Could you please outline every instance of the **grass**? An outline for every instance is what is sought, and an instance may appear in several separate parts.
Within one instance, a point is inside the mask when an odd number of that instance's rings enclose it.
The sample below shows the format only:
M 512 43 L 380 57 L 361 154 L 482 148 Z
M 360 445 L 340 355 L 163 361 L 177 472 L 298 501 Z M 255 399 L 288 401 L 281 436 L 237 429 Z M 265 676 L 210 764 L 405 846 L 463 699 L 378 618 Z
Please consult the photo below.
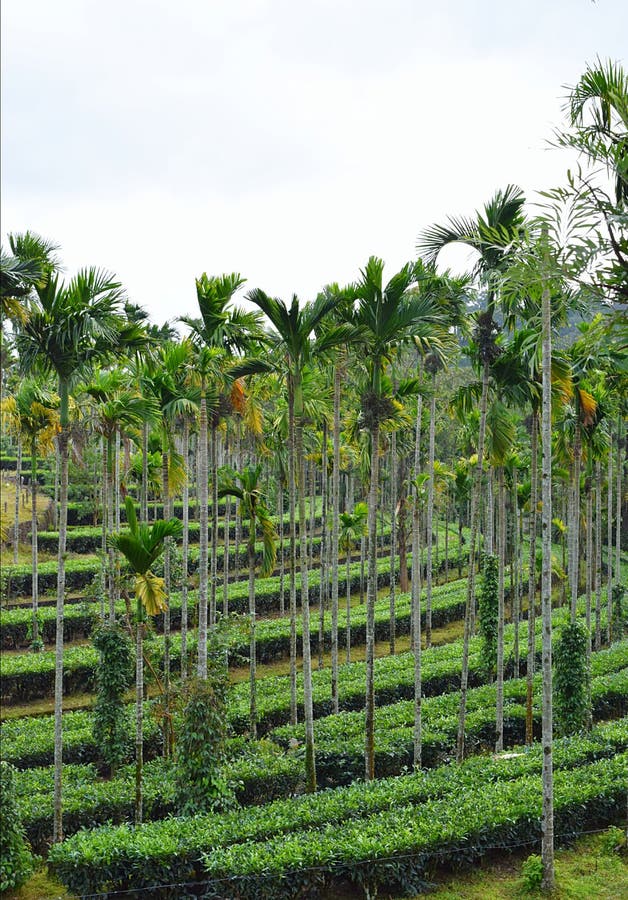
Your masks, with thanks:
M 555 863 L 556 887 L 551 896 L 557 900 L 619 900 L 628 896 L 628 856 L 625 850 L 621 853 L 605 851 L 603 835 L 583 837 L 571 848 L 557 851 Z M 530 892 L 525 889 L 521 875 L 521 867 L 526 855 L 508 856 L 499 855 L 483 860 L 472 868 L 455 875 L 438 872 L 432 877 L 437 887 L 431 895 L 442 900 L 517 900 L 539 898 L 547 896 L 539 891 Z
M 4 900 L 75 900 L 74 895 L 68 893 L 64 886 L 49 875 L 45 867 L 36 871 L 30 879 L 20 888 L 16 890 L 7 892 L 2 895 Z

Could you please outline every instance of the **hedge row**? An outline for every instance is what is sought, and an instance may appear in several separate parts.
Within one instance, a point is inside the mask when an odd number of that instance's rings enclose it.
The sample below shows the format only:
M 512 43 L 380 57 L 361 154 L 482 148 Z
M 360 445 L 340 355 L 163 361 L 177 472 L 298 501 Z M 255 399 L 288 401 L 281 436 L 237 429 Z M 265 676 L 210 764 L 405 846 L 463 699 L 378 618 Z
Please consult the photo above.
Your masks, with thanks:
M 23 702 L 48 696 L 54 688 L 55 652 L 51 650 L 35 654 L 27 652 L 0 657 L 0 669 L 2 700 L 7 703 Z M 69 647 L 64 654 L 64 692 L 68 694 L 93 689 L 98 657 L 92 647 Z M 257 629 L 258 658 L 260 662 L 267 662 L 285 655 L 289 648 L 289 619 L 285 618 L 259 622 Z M 464 613 L 463 581 L 435 588 L 433 607 L 433 624 L 437 627 L 460 617 Z M 248 639 L 240 628 L 236 628 L 230 643 L 231 656 L 239 664 L 242 657 L 248 657 Z M 399 634 L 408 632 L 410 624 L 410 603 L 408 595 L 400 595 L 397 628 Z M 359 643 L 365 636 L 365 605 L 352 612 L 352 641 Z M 383 639 L 388 636 L 388 602 L 378 601 L 377 636 Z M 69 620 L 76 626 L 74 634 L 80 629 L 91 630 L 94 620 L 93 611 L 82 609 Z M 171 625 L 174 629 L 180 626 L 180 601 L 173 597 Z M 172 638 L 173 665 L 180 657 L 180 636 L 174 634 Z M 344 639 L 346 619 L 345 609 L 339 611 L 340 641 Z M 318 644 L 318 631 L 312 633 L 311 647 L 316 651 Z M 386 582 L 386 569 L 382 566 L 381 581 Z M 299 620 L 296 633 L 300 640 L 302 626 Z M 21 625 L 27 635 L 28 624 L 20 619 Z M 330 640 L 330 627 L 328 622 L 326 642 Z M 16 611 L 11 611 L 6 617 L 14 616 Z M 241 583 L 241 589 L 246 589 L 246 583 Z M 312 572 L 310 587 L 315 579 Z
M 316 763 L 319 782 L 323 785 L 346 784 L 362 776 L 364 765 L 364 712 L 345 712 L 318 720 L 315 730 L 317 749 Z M 375 710 L 375 770 L 378 777 L 395 774 L 413 763 L 414 725 L 414 701 L 401 701 Z M 458 723 L 459 694 L 456 692 L 423 699 L 422 708 L 423 754 L 425 765 L 434 766 L 455 752 Z M 468 691 L 465 736 L 468 751 L 495 745 L 495 686 L 482 686 Z M 628 711 L 628 669 L 624 667 L 609 674 L 603 674 L 593 679 L 591 697 L 595 719 L 625 715 Z M 526 685 L 524 679 L 505 681 L 504 740 L 508 745 L 525 738 L 525 711 Z M 302 726 L 282 726 L 271 733 L 270 737 L 282 746 L 303 745 L 304 735 Z M 535 727 L 540 726 L 540 707 L 534 709 Z M 537 698 L 539 694 L 540 679 L 537 679 Z
M 323 794 L 219 818 L 215 816 L 178 819 L 137 829 L 109 828 L 79 834 L 52 849 L 48 862 L 57 877 L 76 894 L 92 894 L 116 890 L 134 892 L 126 896 L 146 896 L 152 886 L 177 885 L 150 892 L 150 896 L 169 897 L 199 896 L 185 890 L 185 883 L 210 881 L 203 896 L 271 898 L 309 896 L 321 889 L 347 880 L 364 885 L 416 891 L 427 866 L 443 859 L 471 860 L 495 845 L 505 847 L 540 835 L 541 781 L 539 774 L 521 774 L 513 778 L 487 779 L 482 768 L 462 768 L 456 777 L 453 769 Z M 555 816 L 558 836 L 615 820 L 624 802 L 626 754 L 621 755 L 567 769 L 557 768 L 555 779 Z
M 66 545 L 68 552 L 81 553 L 97 553 L 102 547 L 102 526 L 87 525 L 71 527 L 67 530 Z M 45 531 L 38 531 L 38 545 L 41 552 L 57 553 L 59 534 L 54 530 Z M 189 543 L 198 543 L 200 534 L 200 524 L 195 521 L 190 521 L 189 526 Z M 224 540 L 226 525 L 224 521 L 219 521 L 218 526 L 218 532 L 219 540 Z M 241 529 L 241 538 L 244 543 L 248 537 L 248 522 L 242 522 Z M 284 514 L 284 537 L 287 542 L 289 519 L 288 515 Z M 235 538 L 235 524 L 231 521 L 229 527 L 230 538 Z M 315 527 L 320 528 L 323 518 L 319 515 L 315 519 Z M 278 516 L 271 517 L 277 529 L 279 520 Z M 452 532 L 449 538 L 452 542 L 457 539 L 457 535 Z M 211 522 L 208 530 L 211 541 Z M 261 532 L 258 528 L 257 534 L 261 537 Z M 384 530 L 389 534 L 389 528 Z M 243 560 L 246 564 L 246 555 Z
M 134 767 L 124 767 L 116 778 L 105 781 L 99 779 L 97 769 L 89 764 L 83 766 L 69 765 L 64 768 L 64 834 L 69 835 L 81 828 L 92 828 L 107 822 L 133 821 Z M 277 797 L 285 797 L 304 788 L 304 764 L 299 754 L 291 753 L 283 754 L 267 742 L 246 742 L 247 754 L 235 759 L 225 767 L 223 775 L 234 787 L 238 801 L 246 805 L 263 803 Z M 30 841 L 39 853 L 51 836 L 51 821 L 50 796 L 52 792 L 54 769 L 50 767 L 20 772 L 16 777 L 21 814 Z M 579 740 L 579 749 L 575 755 L 569 742 L 558 743 L 568 748 L 558 759 L 558 765 L 574 765 L 581 761 L 612 755 L 626 747 L 628 740 L 628 720 L 624 719 L 617 723 L 608 723 L 595 729 L 590 737 Z M 162 819 L 175 811 L 171 764 L 161 758 L 146 763 L 144 774 L 145 800 L 145 821 Z M 540 755 L 537 748 L 518 767 L 519 772 L 531 772 L 540 768 Z M 472 770 L 480 768 L 480 761 L 491 771 L 491 777 L 505 770 L 501 759 L 493 761 L 477 757 L 477 766 L 466 766 Z M 228 840 L 249 839 L 257 837 L 248 830 L 238 838 L 232 827 L 226 836 Z M 428 747 L 436 741 L 435 736 L 428 734 L 425 741 Z M 453 784 L 442 784 L 439 789 L 456 789 L 455 778 Z M 252 816 L 253 821 L 264 820 L 264 813 Z M 343 783 L 343 779 L 337 778 L 331 784 Z M 388 773 L 399 774 L 400 768 Z M 450 742 L 455 743 L 455 731 Z

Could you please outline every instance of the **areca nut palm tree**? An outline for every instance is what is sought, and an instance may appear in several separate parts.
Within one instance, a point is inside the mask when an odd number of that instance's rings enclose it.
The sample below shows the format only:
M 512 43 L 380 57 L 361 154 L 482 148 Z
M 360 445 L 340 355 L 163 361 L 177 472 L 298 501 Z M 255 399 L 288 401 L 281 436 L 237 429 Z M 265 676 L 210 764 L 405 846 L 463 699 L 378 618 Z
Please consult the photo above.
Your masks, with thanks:
M 114 495 L 115 442 L 118 434 L 138 430 L 145 423 L 150 424 L 156 421 L 158 413 L 157 404 L 153 398 L 143 396 L 134 391 L 122 387 L 127 379 L 121 369 L 98 373 L 83 387 L 83 392 L 94 401 L 95 431 L 103 436 L 105 444 L 103 464 L 104 487 L 103 526 L 106 534 L 115 529 L 114 509 L 120 498 Z M 113 558 L 113 548 L 110 548 L 111 556 L 109 563 L 109 622 L 114 623 L 116 594 L 115 581 L 115 568 Z
M 3 421 L 7 424 L 9 430 L 19 435 L 26 443 L 30 450 L 31 461 L 31 536 L 32 582 L 32 645 L 34 649 L 40 649 L 38 610 L 38 538 L 37 487 L 37 464 L 38 456 L 48 454 L 54 451 L 54 439 L 59 430 L 58 398 L 54 397 L 38 380 L 29 378 L 23 380 L 15 394 L 2 400 L 0 407 Z M 18 484 L 20 468 L 16 472 L 16 494 L 19 498 Z
M 180 521 L 176 518 L 155 521 L 151 526 L 138 524 L 134 503 L 129 496 L 125 500 L 128 527 L 126 531 L 110 534 L 108 538 L 109 543 L 124 556 L 135 576 L 136 618 L 136 761 L 135 784 L 135 824 L 141 824 L 143 816 L 142 774 L 143 770 L 143 706 L 144 692 L 143 647 L 144 614 L 154 616 L 167 609 L 167 596 L 164 579 L 157 576 L 150 569 L 164 551 L 166 539 L 180 536 L 182 529 Z
M 304 398 L 303 383 L 306 370 L 316 358 L 345 342 L 352 330 L 347 326 L 338 326 L 327 330 L 314 341 L 313 336 L 318 326 L 338 302 L 335 297 L 322 297 L 312 304 L 301 304 L 294 294 L 290 306 L 278 298 L 272 298 L 259 289 L 255 289 L 246 295 L 268 318 L 274 330 L 270 353 L 266 359 L 252 359 L 233 370 L 234 377 L 278 371 L 286 375 L 289 425 L 289 496 L 292 510 L 298 496 L 298 507 L 303 635 L 304 714 L 306 737 L 306 782 L 308 792 L 316 791 L 316 776 L 312 693 L 306 509 L 305 504 L 305 460 L 303 444 L 304 410 Z
M 366 503 L 356 503 L 352 512 L 345 511 L 339 515 L 340 524 L 339 545 L 346 555 L 346 631 L 345 642 L 347 663 L 351 663 L 351 557 L 356 545 L 368 532 L 368 508 Z
M 464 733 L 466 713 L 466 698 L 468 679 L 468 647 L 474 623 L 475 583 L 475 561 L 478 512 L 480 505 L 490 366 L 496 355 L 495 340 L 497 334 L 494 313 L 498 296 L 497 291 L 498 279 L 510 260 L 513 243 L 519 236 L 524 224 L 523 212 L 524 195 L 518 187 L 510 185 L 503 191 L 499 190 L 484 208 L 475 218 L 450 218 L 445 226 L 435 225 L 425 231 L 418 241 L 417 248 L 428 262 L 435 262 L 442 249 L 450 244 L 461 243 L 473 248 L 477 254 L 475 273 L 487 289 L 487 310 L 478 314 L 476 334 L 482 373 L 482 390 L 480 404 L 480 425 L 477 451 L 478 459 L 474 475 L 474 484 L 471 497 L 469 565 L 461 682 L 459 725 L 457 743 L 457 757 L 460 762 L 464 756 Z
M 250 653 L 250 735 L 255 739 L 257 734 L 256 673 L 256 616 L 255 593 L 255 550 L 256 532 L 258 525 L 262 534 L 263 555 L 260 575 L 264 577 L 272 572 L 276 559 L 276 534 L 274 524 L 263 499 L 261 484 L 262 462 L 254 466 L 248 466 L 241 472 L 235 472 L 235 478 L 219 487 L 218 497 L 232 496 L 239 499 L 243 518 L 248 519 L 248 530 L 247 551 L 249 575 L 248 585 Z
M 125 338 L 132 342 L 142 340 L 140 329 L 130 328 L 120 312 L 124 294 L 122 286 L 108 272 L 96 268 L 82 269 L 66 284 L 61 284 L 57 275 L 50 275 L 45 282 L 36 287 L 37 299 L 16 338 L 22 371 L 52 373 L 57 377 L 60 405 L 60 431 L 58 438 L 61 474 L 60 481 L 59 538 L 56 611 L 55 678 L 54 804 L 53 825 L 53 838 L 55 842 L 62 840 L 62 731 L 63 649 L 68 477 L 69 405 L 70 390 L 73 383 L 87 368 L 123 347 Z
M 228 356 L 245 351 L 250 346 L 251 334 L 257 331 L 258 315 L 231 306 L 232 298 L 245 281 L 238 273 L 209 276 L 204 272 L 195 282 L 200 318 L 185 317 L 181 319 L 191 330 L 192 340 L 200 347 L 212 352 L 199 357 L 201 386 L 200 433 L 200 515 L 201 519 L 199 605 L 198 674 L 203 681 L 207 678 L 207 585 L 209 578 L 207 563 L 207 534 L 208 506 L 207 485 L 209 478 L 207 455 L 208 431 L 208 413 L 207 402 L 208 378 L 213 374 L 212 394 L 219 395 L 224 384 L 225 365 L 220 365 Z M 217 559 L 216 552 L 218 525 L 217 492 L 218 488 L 216 438 L 219 416 L 218 403 L 214 402 L 212 412 L 212 473 L 212 534 L 211 579 L 209 586 L 209 624 L 215 625 L 217 577 Z
M 383 280 L 384 262 L 376 257 L 370 257 L 356 285 L 357 306 L 351 321 L 362 334 L 369 385 L 362 399 L 362 421 L 370 436 L 371 452 L 371 467 L 368 506 L 368 549 L 365 706 L 366 711 L 365 758 L 365 774 L 368 781 L 374 778 L 374 623 L 377 586 L 377 524 L 379 477 L 379 439 L 381 426 L 392 414 L 394 407 L 385 378 L 385 370 L 395 347 L 414 338 L 437 341 L 442 332 L 443 319 L 432 299 L 426 296 L 408 297 L 407 290 L 415 279 L 415 268 L 408 263 L 385 284 Z

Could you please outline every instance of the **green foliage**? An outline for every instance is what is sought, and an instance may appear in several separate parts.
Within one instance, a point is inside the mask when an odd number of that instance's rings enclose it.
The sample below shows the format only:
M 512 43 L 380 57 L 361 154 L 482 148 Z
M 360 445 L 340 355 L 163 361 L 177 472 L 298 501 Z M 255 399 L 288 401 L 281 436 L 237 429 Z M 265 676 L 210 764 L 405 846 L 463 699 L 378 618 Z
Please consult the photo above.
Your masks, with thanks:
M 0 761 L 0 832 L 2 836 L 0 858 L 0 892 L 17 887 L 24 883 L 32 872 L 33 866 L 33 858 L 26 843 L 16 801 L 14 779 L 14 768 L 4 761 Z
M 534 854 L 527 857 L 522 866 L 522 880 L 524 889 L 529 892 L 533 892 L 540 889 L 543 877 L 543 863 L 542 858 L 538 855 Z
M 49 861 L 56 874 L 77 894 L 126 889 L 140 891 L 150 885 L 209 880 L 208 891 L 224 892 L 224 878 L 230 879 L 230 893 L 241 898 L 277 898 L 313 895 L 318 887 L 330 890 L 346 880 L 383 886 L 390 892 L 422 878 L 429 867 L 446 856 L 459 862 L 474 859 L 492 847 L 540 837 L 541 752 L 537 747 L 533 767 L 526 757 L 500 761 L 472 760 L 462 766 L 449 765 L 435 771 L 329 791 L 221 816 L 198 816 L 148 824 L 139 828 L 119 827 L 79 833 L 51 850 Z M 555 815 L 560 834 L 574 834 L 591 824 L 612 821 L 624 796 L 626 755 L 621 753 L 613 759 L 572 762 L 576 767 L 557 770 L 555 778 Z
M 234 797 L 221 771 L 225 758 L 225 747 L 227 724 L 226 714 L 228 677 L 226 666 L 212 659 L 207 681 L 192 680 L 188 683 L 186 700 L 176 748 L 175 777 L 176 806 L 180 815 L 192 815 L 226 807 L 234 803 Z
M 601 837 L 601 845 L 603 852 L 609 855 L 620 852 L 626 849 L 628 842 L 626 832 L 624 829 L 611 825 Z
M 482 584 L 478 600 L 479 620 L 479 631 L 482 641 L 481 658 L 487 677 L 492 676 L 495 672 L 497 657 L 498 607 L 498 559 L 496 555 L 485 554 L 484 559 Z
M 124 700 L 124 695 L 132 683 L 134 658 L 131 643 L 128 636 L 118 625 L 106 625 L 97 630 L 93 638 L 93 645 L 100 655 L 96 678 L 97 690 L 97 699 L 94 708 L 94 718 L 93 733 L 95 742 L 101 749 L 102 759 L 113 773 L 128 755 L 128 710 Z
M 588 636 L 586 626 L 577 621 L 564 626 L 554 648 L 554 709 L 556 722 L 561 734 L 571 734 L 585 728 L 590 717 L 590 675 L 587 659 L 587 648 Z
M 613 639 L 621 637 L 625 632 L 628 625 L 628 611 L 625 609 L 623 600 L 625 592 L 625 588 L 620 584 L 616 584 L 612 590 L 612 633 Z

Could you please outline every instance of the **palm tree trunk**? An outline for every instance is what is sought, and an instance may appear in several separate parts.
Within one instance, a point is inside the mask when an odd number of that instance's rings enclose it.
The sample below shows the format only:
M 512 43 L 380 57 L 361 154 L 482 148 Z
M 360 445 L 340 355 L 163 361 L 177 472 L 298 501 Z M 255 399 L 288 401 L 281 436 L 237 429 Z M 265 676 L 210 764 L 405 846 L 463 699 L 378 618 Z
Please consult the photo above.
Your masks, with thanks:
M 390 498 L 391 522 L 390 567 L 389 626 L 389 654 L 395 654 L 396 616 L 396 599 L 395 595 L 396 583 L 396 537 L 397 475 L 396 431 L 393 431 L 391 437 L 390 460 Z
M 613 638 L 612 616 L 613 612 L 612 603 L 613 573 L 613 494 L 612 427 L 609 436 L 609 445 L 607 465 L 607 642 L 609 646 Z
M 577 601 L 579 590 L 579 560 L 580 552 L 579 548 L 580 526 L 580 474 L 581 440 L 579 422 L 576 422 L 575 429 L 573 456 L 571 497 L 571 513 L 568 527 L 569 541 L 569 571 L 571 614 L 571 621 L 576 622 Z
M 360 604 L 364 604 L 364 594 L 365 572 L 366 550 L 366 537 L 362 535 L 360 542 L 360 574 L 359 597 Z
M 302 398 L 299 398 L 299 411 L 296 420 L 296 454 L 299 477 L 298 491 L 299 509 L 299 532 L 302 618 L 303 622 L 303 671 L 304 699 L 306 786 L 307 792 L 316 792 L 316 776 L 313 717 L 312 676 L 310 639 L 310 620 L 308 586 L 308 569 L 307 536 L 305 493 L 305 465 L 303 443 Z
M 13 554 L 13 562 L 15 566 L 18 562 L 19 540 L 19 520 L 22 477 L 22 443 L 21 438 L 18 434 L 17 441 L 16 468 L 15 483 L 14 525 Z
M 256 675 L 256 619 L 255 586 L 255 520 L 252 516 L 249 523 L 250 530 L 248 543 L 249 593 L 249 616 L 250 646 L 249 650 L 250 658 L 249 668 L 250 684 L 250 713 L 249 718 L 251 739 L 257 739 L 257 733 Z
M 229 616 L 229 599 L 228 592 L 230 564 L 230 531 L 231 509 L 231 496 L 226 496 L 225 501 L 224 532 L 224 537 L 223 544 L 224 548 L 223 563 L 223 617 Z M 227 453 L 228 455 L 228 437 L 227 435 L 225 447 L 225 462 L 228 462 Z
M 601 647 L 601 617 L 602 563 L 602 485 L 601 464 L 598 458 L 595 463 L 595 495 L 596 499 L 595 514 L 595 648 L 597 652 Z
M 211 472 L 212 494 L 212 536 L 211 559 L 210 596 L 209 623 L 210 628 L 215 627 L 216 619 L 217 562 L 218 526 L 218 494 L 217 473 L 218 469 L 217 456 L 217 430 L 218 424 L 216 414 L 212 417 L 211 432 Z
M 417 415 L 415 429 L 415 444 L 414 451 L 413 480 L 416 482 L 420 473 L 420 459 L 422 416 L 423 397 L 419 392 L 417 400 Z M 421 575 L 419 570 L 420 562 L 413 549 L 412 566 L 412 581 L 416 580 L 420 580 Z M 420 517 L 413 513 L 412 522 L 413 529 L 411 539 L 411 544 L 413 548 L 419 543 L 414 532 L 414 528 L 420 528 Z M 423 367 L 423 361 L 420 356 L 418 370 L 420 379 L 422 377 Z M 415 496 L 415 506 L 417 501 Z
M 112 532 L 115 528 L 113 471 L 114 457 L 113 434 L 108 434 L 107 439 L 106 491 L 106 514 L 107 530 Z M 113 624 L 115 620 L 115 552 L 113 548 L 109 546 L 107 564 L 108 574 L 108 592 L 109 614 L 109 623 Z
M 54 715 L 54 786 L 53 809 L 53 843 L 63 841 L 62 806 L 62 768 L 63 764 L 62 721 L 64 639 L 65 564 L 67 526 L 68 474 L 69 406 L 68 383 L 60 378 L 59 385 L 61 430 L 58 436 L 60 471 L 60 495 L 56 614 Z
M 591 643 L 591 631 L 593 579 L 593 499 L 591 469 L 589 459 L 585 479 L 586 521 L 585 551 L 586 555 L 585 590 L 585 617 L 587 633 L 587 664 L 590 669 Z
M 512 620 L 514 628 L 514 645 L 513 649 L 514 661 L 514 677 L 519 679 L 520 666 L 519 625 L 521 613 L 520 605 L 521 599 L 520 543 L 518 506 L 517 469 L 513 465 L 512 482 L 511 509 L 512 525 L 512 556 L 511 569 L 514 573 L 513 588 L 513 595 L 511 599 L 512 609 Z
M 322 670 L 324 662 L 324 642 L 325 610 L 328 600 L 328 590 L 329 584 L 328 565 L 327 530 L 328 504 L 328 479 L 327 442 L 327 423 L 324 421 L 322 433 L 321 472 L 322 518 L 321 522 L 320 565 L 319 600 L 318 654 L 318 668 Z
M 506 501 L 504 485 L 504 467 L 500 465 L 498 469 L 498 551 L 499 555 L 498 566 L 498 623 L 496 673 L 496 740 L 495 749 L 497 753 L 503 751 L 504 739 L 504 621 L 505 617 L 504 604 L 504 587 L 506 540 Z
M 199 583 L 198 606 L 198 677 L 202 680 L 207 680 L 207 640 L 208 600 L 208 475 L 207 442 L 208 436 L 207 403 L 205 395 L 205 385 L 203 382 L 201 393 L 199 432 L 199 502 L 200 524 L 199 549 Z
M 148 422 L 142 423 L 142 477 L 140 498 L 141 512 L 141 519 L 143 523 L 148 523 L 148 443 L 149 433 Z
M 398 527 L 399 567 L 400 571 L 399 578 L 399 584 L 401 592 L 407 593 L 409 589 L 407 552 L 407 495 L 405 471 L 405 455 L 401 453 L 399 465 L 398 483 L 400 488 Z
M 474 475 L 474 482 L 471 494 L 469 564 L 466 604 L 461 673 L 461 684 L 457 741 L 457 762 L 462 762 L 464 758 L 465 742 L 466 703 L 468 683 L 469 644 L 475 628 L 475 558 L 477 535 L 477 521 L 481 498 L 484 446 L 487 412 L 489 377 L 489 363 L 485 362 L 483 369 L 482 389 L 477 453 L 478 459 Z
M 620 417 L 618 421 L 617 432 L 616 481 L 615 498 L 616 502 L 615 525 L 615 564 L 614 569 L 615 573 L 614 577 L 617 584 L 621 584 L 621 543 L 622 521 L 622 478 L 623 474 L 622 455 L 622 421 Z
M 277 475 L 277 506 L 279 515 L 278 522 L 279 550 L 279 600 L 280 616 L 285 616 L 285 558 L 284 535 L 284 508 L 283 483 L 281 473 Z
M 412 627 L 412 646 L 414 654 L 414 719 L 413 742 L 413 761 L 415 768 L 420 768 L 422 764 L 422 683 L 421 664 L 422 660 L 421 631 L 421 610 L 420 599 L 421 595 L 420 538 L 420 517 L 418 501 L 415 496 L 413 508 L 412 549 L 412 581 L 411 585 L 412 597 L 411 623 Z
M 289 514 L 290 548 L 289 584 L 290 598 L 290 685 L 291 707 L 291 724 L 296 725 L 298 716 L 297 695 L 297 673 L 296 669 L 297 647 L 296 621 L 297 617 L 296 585 L 297 552 L 296 529 L 296 516 L 295 512 L 296 500 L 295 443 L 294 400 L 291 387 L 289 387 L 288 398 L 288 408 L 289 430 L 288 440 L 289 460 Z
M 136 825 L 141 825 L 143 817 L 143 706 L 144 683 L 143 660 L 143 609 L 141 601 L 138 596 L 137 601 L 136 646 L 136 724 L 135 747 L 135 804 L 134 819 Z
M 332 498 L 332 544 L 331 551 L 332 573 L 331 600 L 331 693 L 333 713 L 339 713 L 338 683 L 339 652 L 338 641 L 339 559 L 339 524 L 340 482 L 340 399 L 341 377 L 340 367 L 336 365 L 334 372 L 333 426 Z M 348 570 L 347 575 L 347 589 L 349 596 L 348 607 L 350 611 L 350 575 Z M 347 629 L 349 624 L 347 619 Z
M 187 644 L 188 622 L 188 588 L 189 566 L 189 438 L 190 425 L 189 419 L 185 415 L 183 423 L 183 455 L 186 469 L 182 500 L 183 505 L 182 516 L 183 531 L 182 538 L 182 575 L 181 598 L 181 677 L 184 682 L 187 677 Z
M 374 683 L 375 616 L 375 604 L 377 596 L 377 525 L 379 474 L 379 423 L 376 419 L 371 428 L 371 472 L 369 494 L 368 521 L 368 562 L 366 628 L 366 693 L 365 700 L 366 722 L 365 747 L 365 776 L 367 781 L 374 780 L 374 716 L 375 712 Z
M 55 472 L 54 483 L 53 524 L 54 530 L 59 531 L 59 512 L 60 490 L 60 471 L 61 465 L 60 456 L 59 439 L 58 436 L 54 439 L 55 451 Z
M 164 696 L 163 700 L 164 706 L 163 728 L 164 740 L 164 757 L 169 758 L 173 749 L 173 738 L 170 715 L 170 654 L 171 646 L 170 623 L 170 607 L 167 603 L 164 613 L 164 655 L 163 660 L 164 682 Z M 162 452 L 162 479 L 163 501 L 163 516 L 166 521 L 170 518 L 170 495 L 168 465 L 169 456 L 166 441 L 165 437 Z M 171 575 L 170 554 L 171 538 L 167 537 L 164 541 L 164 580 L 166 595 L 170 598 L 171 588 Z
M 31 548 L 32 570 L 32 642 L 34 646 L 38 647 L 39 637 L 38 604 L 38 528 L 37 505 L 37 445 L 34 438 L 31 443 Z
M 542 300 L 543 344 L 542 361 L 543 384 L 542 425 L 542 595 L 541 599 L 543 626 L 542 652 L 543 696 L 542 714 L 543 784 L 542 849 L 543 871 L 542 887 L 548 892 L 554 886 L 554 819 L 552 742 L 553 738 L 552 711 L 552 574 L 551 548 L 552 497 L 551 392 L 551 346 L 550 299 L 549 290 L 544 288 Z
M 486 512 L 485 519 L 486 523 L 485 540 L 485 552 L 489 555 L 493 555 L 494 551 L 494 512 L 493 489 L 493 477 L 494 473 L 493 466 L 489 464 L 486 485 Z
M 346 646 L 346 662 L 351 663 L 351 575 L 350 571 L 351 563 L 351 551 L 348 547 L 346 555 L 346 636 L 345 640 Z
M 529 555 L 528 594 L 528 613 L 526 683 L 526 745 L 531 746 L 533 739 L 533 682 L 535 666 L 535 633 L 536 625 L 535 621 L 536 605 L 536 548 L 537 526 L 538 484 L 538 412 L 534 410 L 532 416 L 530 478 L 531 482 L 529 528 Z
M 436 376 L 433 372 L 432 377 L 432 390 L 430 400 L 429 446 L 428 475 L 429 473 L 427 507 L 427 563 L 426 586 L 426 621 L 425 626 L 426 648 L 431 647 L 432 615 L 432 591 L 433 569 L 433 539 L 432 535 L 434 514 L 434 478 L 435 444 Z

